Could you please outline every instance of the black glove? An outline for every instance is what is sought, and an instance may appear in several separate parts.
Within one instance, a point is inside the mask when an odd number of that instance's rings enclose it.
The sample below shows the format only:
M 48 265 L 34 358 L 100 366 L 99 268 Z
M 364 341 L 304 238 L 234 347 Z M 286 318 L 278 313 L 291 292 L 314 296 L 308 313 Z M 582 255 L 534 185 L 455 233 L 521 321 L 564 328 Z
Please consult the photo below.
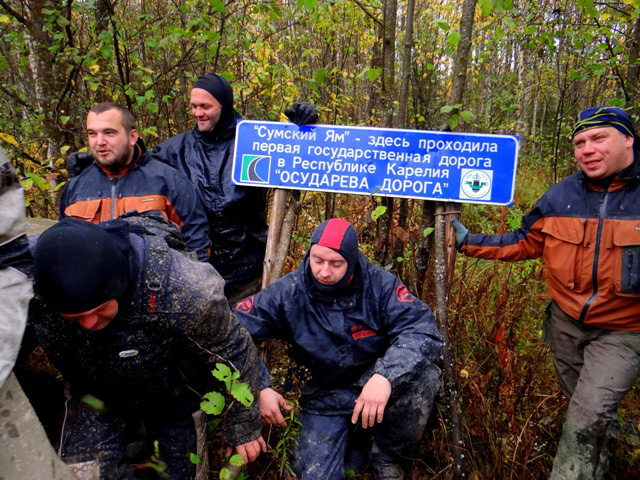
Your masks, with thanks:
M 7 190 L 14 185 L 19 183 L 19 179 L 17 175 L 11 165 L 7 162 L 0 165 L 0 192 Z
M 296 102 L 290 107 L 284 110 L 285 115 L 289 118 L 289 120 L 299 126 L 303 126 L 317 123 L 318 117 L 318 111 L 309 102 Z
M 91 153 L 85 152 L 73 152 L 69 157 L 67 161 L 67 171 L 70 178 L 72 178 L 80 174 L 87 167 L 93 162 L 93 157 Z
M 449 221 L 454 228 L 456 232 L 456 249 L 460 250 L 459 249 L 466 244 L 468 235 L 468 229 L 460 222 L 454 218 Z

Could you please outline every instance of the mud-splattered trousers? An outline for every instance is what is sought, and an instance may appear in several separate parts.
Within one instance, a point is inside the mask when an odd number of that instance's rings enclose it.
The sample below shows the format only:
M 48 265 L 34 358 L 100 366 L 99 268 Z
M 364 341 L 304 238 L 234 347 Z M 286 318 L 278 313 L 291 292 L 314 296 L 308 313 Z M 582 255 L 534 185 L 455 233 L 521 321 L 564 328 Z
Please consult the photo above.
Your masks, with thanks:
M 569 401 L 566 417 L 551 476 L 552 480 L 591 479 L 602 479 L 608 471 L 611 457 L 619 434 L 619 425 L 617 417 L 618 405 L 624 396 L 633 386 L 640 373 L 640 332 L 625 332 L 586 327 L 564 313 L 553 301 L 549 308 L 546 328 L 561 389 Z
M 522 219 L 522 228 L 502 235 L 469 234 L 460 250 L 467 256 L 508 261 L 515 261 L 543 257 L 548 273 L 549 294 L 553 300 L 552 317 L 554 321 L 549 332 L 558 376 L 564 392 L 570 400 L 567 420 L 551 477 L 564 479 L 593 478 L 606 470 L 606 460 L 598 461 L 600 451 L 605 458 L 606 447 L 605 430 L 615 422 L 618 403 L 631 386 L 638 374 L 637 334 L 640 328 L 640 161 L 636 152 L 634 162 L 609 181 L 593 182 L 581 172 L 571 175 L 549 189 Z M 578 436 L 593 446 L 586 449 L 569 447 Z M 576 328 L 567 334 L 569 324 Z
M 357 386 L 329 391 L 304 390 L 300 403 L 302 410 L 299 419 L 302 425 L 294 452 L 293 469 L 298 477 L 305 480 L 339 480 L 345 477 L 345 467 L 353 468 L 358 464 L 354 457 L 368 454 L 368 462 L 376 474 L 376 478 L 387 478 L 383 475 L 378 475 L 376 470 L 385 472 L 385 467 L 403 463 L 403 458 L 409 455 L 417 447 L 423 434 L 439 384 L 440 369 L 432 364 L 425 364 L 394 384 L 391 396 L 384 412 L 383 422 L 374 426 L 372 430 L 373 442 L 371 448 L 366 434 L 369 430 L 362 429 L 360 423 L 354 426 L 351 422 L 353 407 L 362 387 L 370 377 L 370 372 L 364 375 Z M 354 464 L 348 465 L 350 456 Z M 364 466 L 366 457 L 359 466 Z
M 397 277 L 371 264 L 364 256 L 360 255 L 353 280 L 340 295 L 323 294 L 314 288 L 308 276 L 308 256 L 299 268 L 235 307 L 239 319 L 257 343 L 273 336 L 291 344 L 291 356 L 310 370 L 311 378 L 304 386 L 301 401 L 303 426 L 295 461 L 296 471 L 303 479 L 318 479 L 341 478 L 344 473 L 344 457 L 354 403 L 364 385 L 373 374 L 383 375 L 392 385 L 391 404 L 385 414 L 385 422 L 377 428 L 371 463 L 398 463 L 400 457 L 408 453 L 422 435 L 438 383 L 438 368 L 432 364 L 443 346 L 430 307 L 411 295 Z M 271 386 L 267 378 L 262 377 L 262 389 Z
M 160 441 L 160 459 L 166 462 L 170 479 L 192 479 L 196 468 L 189 463 L 189 454 L 195 451 L 192 415 L 199 408 L 200 395 L 217 388 L 211 373 L 214 363 L 224 358 L 240 371 L 240 379 L 250 384 L 255 396 L 258 386 L 256 350 L 249 335 L 239 324 L 230 310 L 222 289 L 223 281 L 210 264 L 193 261 L 183 254 L 169 249 L 159 237 L 139 236 L 131 234 L 129 238 L 140 263 L 137 283 L 130 299 L 119 299 L 120 312 L 103 331 L 87 331 L 36 304 L 29 312 L 35 331 L 48 356 L 70 386 L 70 395 L 61 446 L 63 458 L 70 463 L 98 460 L 101 464 L 101 478 L 128 478 L 133 474 L 124 448 L 144 428 L 148 439 Z M 229 412 L 226 428 L 226 443 L 233 446 L 250 442 L 260 436 L 261 424 L 257 408 L 246 408 L 236 402 Z M 87 394 L 105 403 L 100 410 L 81 401 Z

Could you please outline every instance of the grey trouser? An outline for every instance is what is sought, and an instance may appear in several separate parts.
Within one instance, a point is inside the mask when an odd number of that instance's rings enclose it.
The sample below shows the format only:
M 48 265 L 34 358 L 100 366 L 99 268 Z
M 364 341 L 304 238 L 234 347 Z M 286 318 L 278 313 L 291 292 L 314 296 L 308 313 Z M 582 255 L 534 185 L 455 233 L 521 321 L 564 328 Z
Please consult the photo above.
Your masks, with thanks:
M 623 397 L 633 386 L 640 373 L 640 332 L 614 331 L 584 326 L 564 313 L 553 301 L 549 306 L 548 331 L 553 358 L 561 389 L 569 401 L 566 417 L 550 479 L 564 480 L 579 479 L 601 479 L 608 469 L 611 451 L 617 440 L 618 431 L 617 414 L 618 406 Z

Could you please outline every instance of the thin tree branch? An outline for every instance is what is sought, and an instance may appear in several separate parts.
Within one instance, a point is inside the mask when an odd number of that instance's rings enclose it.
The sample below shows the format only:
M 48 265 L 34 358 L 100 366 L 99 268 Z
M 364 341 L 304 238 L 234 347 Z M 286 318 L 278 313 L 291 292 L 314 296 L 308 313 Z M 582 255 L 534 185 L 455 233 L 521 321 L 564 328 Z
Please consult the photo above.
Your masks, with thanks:
M 365 14 L 375 22 L 378 26 L 383 27 L 384 27 L 383 23 L 373 14 L 367 10 L 367 8 L 358 0 L 353 0 L 360 9 L 362 9 Z
M 4 1 L 5 0 L 0 0 L 0 5 L 15 19 L 27 27 L 27 29 L 31 29 L 32 25 L 30 21 L 21 15 Z

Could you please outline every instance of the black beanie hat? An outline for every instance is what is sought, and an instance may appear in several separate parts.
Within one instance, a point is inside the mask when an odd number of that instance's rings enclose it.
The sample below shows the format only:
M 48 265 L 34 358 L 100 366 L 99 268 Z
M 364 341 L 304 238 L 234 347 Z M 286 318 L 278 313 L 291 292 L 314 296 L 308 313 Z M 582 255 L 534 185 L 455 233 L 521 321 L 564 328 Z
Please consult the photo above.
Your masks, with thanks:
M 339 290 L 350 282 L 359 259 L 358 236 L 354 227 L 348 222 L 344 220 L 334 218 L 326 221 L 319 225 L 314 231 L 311 238 L 310 248 L 316 244 L 332 249 L 341 255 L 346 261 L 348 266 L 344 276 L 340 281 L 332 285 L 325 285 L 320 283 L 311 275 L 317 287 L 323 292 L 328 293 Z
M 220 103 L 222 108 L 219 122 L 216 126 L 216 130 L 225 127 L 234 118 L 233 111 L 233 91 L 231 85 L 226 79 L 219 75 L 214 73 L 208 73 L 198 78 L 192 88 L 203 89 L 209 93 Z
M 112 299 L 118 299 L 126 292 L 130 283 L 131 273 L 128 248 L 122 244 L 122 239 L 115 233 L 109 232 L 100 226 L 83 221 L 65 218 L 47 230 L 39 237 L 34 250 L 35 284 L 36 290 L 47 306 L 57 313 L 66 313 L 70 314 L 86 312 Z

